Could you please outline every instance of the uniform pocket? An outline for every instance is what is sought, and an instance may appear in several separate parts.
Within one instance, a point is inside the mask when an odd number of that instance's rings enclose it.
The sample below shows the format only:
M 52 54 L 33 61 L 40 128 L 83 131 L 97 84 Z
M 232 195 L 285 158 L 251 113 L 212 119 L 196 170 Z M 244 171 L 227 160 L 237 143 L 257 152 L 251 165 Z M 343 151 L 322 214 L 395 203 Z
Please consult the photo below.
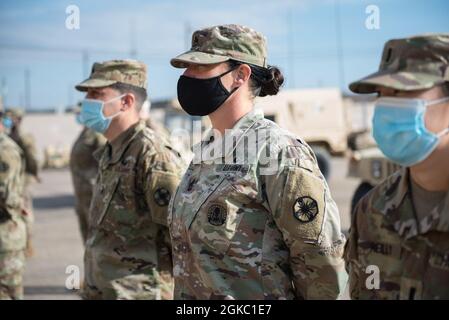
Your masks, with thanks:
M 125 175 L 121 174 L 114 184 L 108 185 L 108 194 L 104 201 L 106 201 L 99 222 L 102 228 L 107 230 L 123 239 L 131 240 L 153 234 L 154 230 L 154 225 L 151 219 L 149 210 L 146 201 L 145 193 L 138 188 L 135 184 L 135 176 L 132 174 Z
M 432 252 L 429 261 L 429 265 L 424 276 L 423 282 L 425 285 L 422 298 L 425 299 L 449 299 L 449 285 L 448 287 L 449 279 L 449 250 L 445 252 Z
M 200 204 L 189 226 L 192 241 L 197 241 L 215 252 L 223 254 L 227 251 L 242 219 L 242 213 L 240 200 L 241 196 L 229 180 L 223 178 L 217 186 L 207 194 L 207 196 Z
M 26 227 L 25 223 L 22 218 L 18 217 L 19 218 L 13 217 L 7 220 L 0 223 L 0 252 L 19 251 L 25 249 L 27 236 L 26 231 Z
M 93 198 L 90 211 L 91 217 L 92 225 L 97 226 L 101 225 L 110 206 L 115 193 L 119 184 L 120 177 L 116 177 L 110 181 L 97 186 Z

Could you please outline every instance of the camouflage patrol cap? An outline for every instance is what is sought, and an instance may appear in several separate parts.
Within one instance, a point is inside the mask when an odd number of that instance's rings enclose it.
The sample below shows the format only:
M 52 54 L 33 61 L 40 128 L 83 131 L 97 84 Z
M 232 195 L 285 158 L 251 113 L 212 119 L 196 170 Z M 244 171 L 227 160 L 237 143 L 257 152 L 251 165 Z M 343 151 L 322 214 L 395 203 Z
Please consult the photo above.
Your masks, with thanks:
M 381 63 L 378 71 L 349 85 L 350 90 L 356 93 L 372 93 L 378 90 L 379 86 L 387 87 L 398 90 L 408 91 L 426 89 L 449 81 L 449 33 L 444 34 L 429 34 L 419 35 L 407 38 L 389 40 L 384 46 Z
M 147 85 L 147 72 L 146 65 L 140 61 L 132 60 L 112 60 L 99 63 L 97 62 L 93 65 L 91 73 L 88 79 L 87 79 L 74 87 L 80 91 L 87 91 L 88 88 L 97 88 L 106 87 L 118 83 L 123 83 L 146 89 Z
M 17 118 L 22 118 L 25 114 L 25 110 L 21 108 L 11 108 L 7 110 L 6 111 L 6 115 L 10 117 Z
M 177 68 L 185 68 L 189 64 L 214 64 L 230 60 L 230 59 L 263 67 L 267 67 L 267 59 L 266 39 L 262 34 L 250 28 L 240 25 L 230 24 L 211 27 L 195 31 L 192 36 L 192 42 L 191 49 L 175 58 L 171 59 L 171 65 Z

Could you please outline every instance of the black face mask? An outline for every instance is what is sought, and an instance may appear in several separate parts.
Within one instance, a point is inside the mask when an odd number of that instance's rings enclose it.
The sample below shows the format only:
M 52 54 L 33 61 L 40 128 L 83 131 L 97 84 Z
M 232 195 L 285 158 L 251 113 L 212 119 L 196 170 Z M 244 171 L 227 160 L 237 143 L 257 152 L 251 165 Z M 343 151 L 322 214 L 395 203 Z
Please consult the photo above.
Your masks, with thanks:
M 220 79 L 221 77 L 236 69 L 232 69 L 215 77 L 204 79 L 200 79 L 184 76 L 183 75 L 178 79 L 177 90 L 178 99 L 182 108 L 189 114 L 193 116 L 205 116 L 210 114 L 220 107 L 238 88 L 238 87 L 229 92 L 223 85 Z

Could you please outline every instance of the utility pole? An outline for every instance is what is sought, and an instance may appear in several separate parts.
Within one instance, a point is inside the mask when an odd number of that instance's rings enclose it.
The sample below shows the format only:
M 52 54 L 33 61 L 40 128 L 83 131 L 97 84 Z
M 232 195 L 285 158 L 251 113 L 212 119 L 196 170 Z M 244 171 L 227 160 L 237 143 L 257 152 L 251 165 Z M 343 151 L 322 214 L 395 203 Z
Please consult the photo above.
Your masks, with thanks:
M 184 30 L 185 36 L 185 46 L 186 50 L 189 50 L 191 48 L 192 32 L 192 28 L 190 22 L 186 21 L 188 22 L 185 22 Z
M 130 22 L 129 27 L 130 33 L 129 37 L 130 41 L 130 56 L 132 59 L 136 59 L 137 57 L 136 35 L 135 21 L 131 19 Z
M 68 87 L 67 96 L 67 106 L 65 107 L 70 108 L 72 108 L 74 106 L 73 99 L 73 94 L 74 88 L 73 90 L 73 85 L 71 85 Z
M 288 41 L 288 56 L 289 76 L 289 86 L 291 89 L 295 88 L 295 61 L 294 52 L 295 48 L 294 41 L 294 22 L 293 13 L 290 8 L 290 10 L 288 13 L 288 17 L 287 21 L 288 25 L 288 33 L 287 37 Z
M 25 108 L 27 111 L 30 110 L 31 106 L 30 104 L 31 90 L 30 75 L 30 71 L 28 67 L 25 70 L 24 75 L 24 79 L 25 103 Z
M 7 98 L 8 90 L 6 77 L 4 77 L 2 78 L 1 87 L 0 96 L 2 100 L 2 103 L 4 107 L 7 105 Z M 1 106 L 1 102 L 0 104 Z
M 342 30 L 341 23 L 340 4 L 339 0 L 334 0 L 335 16 L 335 20 L 337 47 L 338 73 L 339 81 L 340 88 L 343 89 L 345 86 L 344 62 L 343 49 Z
M 82 55 L 83 73 L 83 77 L 86 78 L 88 77 L 90 72 L 89 63 L 89 54 L 87 49 L 85 49 L 82 51 Z

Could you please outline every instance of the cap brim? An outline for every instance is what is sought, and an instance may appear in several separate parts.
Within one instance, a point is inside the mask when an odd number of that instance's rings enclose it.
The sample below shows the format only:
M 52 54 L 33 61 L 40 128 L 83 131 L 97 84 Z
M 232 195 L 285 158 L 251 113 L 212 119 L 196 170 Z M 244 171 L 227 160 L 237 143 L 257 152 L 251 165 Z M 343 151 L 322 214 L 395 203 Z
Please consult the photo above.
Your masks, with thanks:
M 191 64 L 214 64 L 224 62 L 230 60 L 230 57 L 224 56 L 195 51 L 188 51 L 170 60 L 171 65 L 176 68 L 185 68 Z
M 409 91 L 427 89 L 445 81 L 441 77 L 425 73 L 421 73 L 400 71 L 396 72 L 386 71 L 378 71 L 350 84 L 349 88 L 352 92 L 361 94 L 368 93 L 374 93 L 378 91 L 380 86 L 381 87 L 391 88 L 396 90 Z
M 79 91 L 86 91 L 90 88 L 97 88 L 106 87 L 116 83 L 118 82 L 114 80 L 94 79 L 88 79 L 84 81 L 75 86 L 75 88 Z

